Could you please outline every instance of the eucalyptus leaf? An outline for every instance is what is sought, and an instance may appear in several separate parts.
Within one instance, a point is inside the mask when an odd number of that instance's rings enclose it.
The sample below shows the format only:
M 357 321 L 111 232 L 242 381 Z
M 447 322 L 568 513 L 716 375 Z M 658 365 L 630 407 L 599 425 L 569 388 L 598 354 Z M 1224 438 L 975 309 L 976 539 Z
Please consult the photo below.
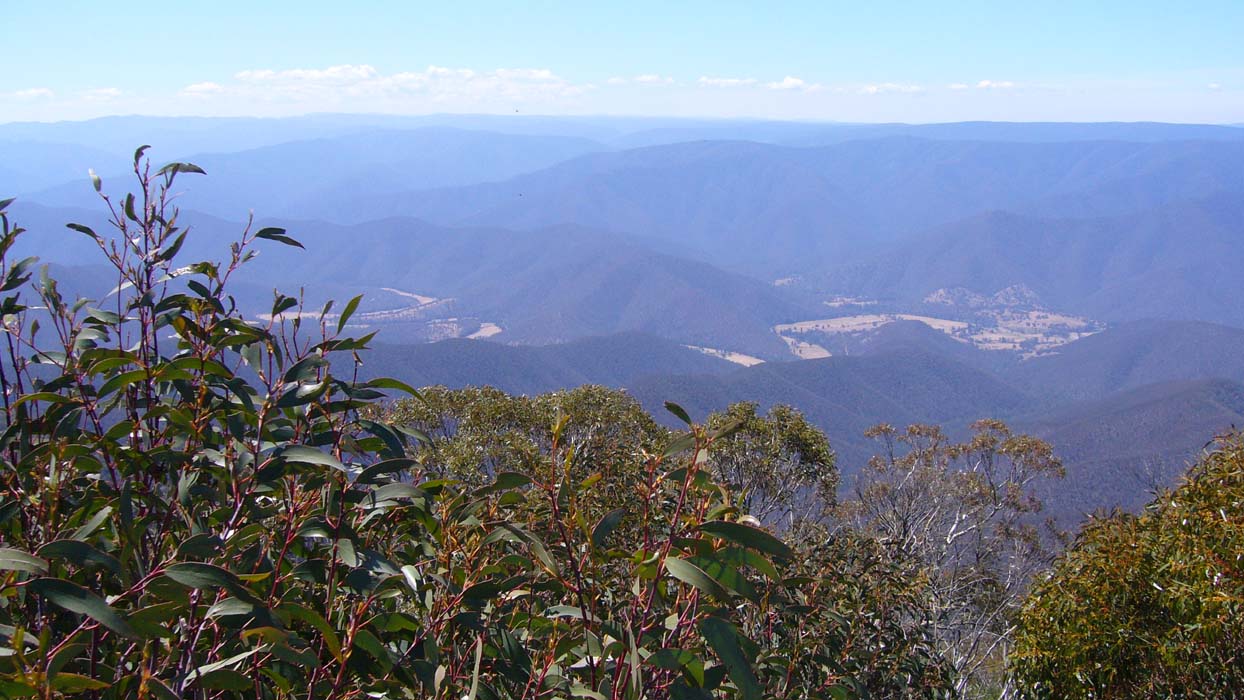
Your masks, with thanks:
M 31 582 L 28 587 L 31 592 L 68 611 L 88 616 L 113 631 L 123 636 L 135 638 L 139 636 L 118 611 L 107 604 L 103 599 L 84 588 L 68 581 L 50 578 L 40 578 Z

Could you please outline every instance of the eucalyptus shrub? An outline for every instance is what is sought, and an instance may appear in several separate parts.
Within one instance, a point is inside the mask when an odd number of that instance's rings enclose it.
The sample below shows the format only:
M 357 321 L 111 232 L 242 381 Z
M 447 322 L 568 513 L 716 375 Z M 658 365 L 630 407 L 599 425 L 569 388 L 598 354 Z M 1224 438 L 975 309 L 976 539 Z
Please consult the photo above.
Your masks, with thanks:
M 178 260 L 188 232 L 170 198 L 176 179 L 203 171 L 185 162 L 152 169 L 142 147 L 134 156 L 135 193 L 117 201 L 100 194 L 112 218 L 109 232 L 70 223 L 69 229 L 94 241 L 118 280 L 115 291 L 97 300 L 67 299 L 34 260 L 9 256 L 22 232 L 0 208 L 0 291 L 5 335 L 0 373 L 4 415 L 0 455 L 0 696 L 126 698 L 846 698 L 863 689 L 842 659 L 851 622 L 832 618 L 820 595 L 829 582 L 802 569 L 788 545 L 745 520 L 705 468 L 710 452 L 733 428 L 693 426 L 636 455 L 630 503 L 601 514 L 593 502 L 598 474 L 583 476 L 564 437 L 568 416 L 558 418 L 532 468 L 516 473 L 501 464 L 484 484 L 429 477 L 411 454 L 429 439 L 415 429 L 383 423 L 371 407 L 389 395 L 418 393 L 399 382 L 333 374 L 333 355 L 363 353 L 370 338 L 343 335 L 360 299 L 314 311 L 278 292 L 265 322 L 244 317 L 228 294 L 228 281 L 261 245 L 301 245 L 281 229 L 245 227 L 223 262 Z
M 726 491 L 740 512 L 739 520 L 780 522 L 805 578 L 804 596 L 817 603 L 800 607 L 799 630 L 808 639 L 824 639 L 817 661 L 836 670 L 859 696 L 874 698 L 940 698 L 954 695 L 953 667 L 939 650 L 928 611 L 928 573 L 904 557 L 895 557 L 870 534 L 854 530 L 824 514 L 833 507 L 838 474 L 826 438 L 793 409 L 778 405 L 762 416 L 751 403 L 740 403 L 707 417 L 706 429 L 721 431 L 701 466 L 711 483 L 731 485 Z M 559 462 L 571 479 L 590 479 L 574 500 L 575 518 L 595 522 L 614 511 L 621 513 L 648 489 L 648 471 L 636 468 L 646 452 L 662 448 L 674 435 L 656 424 L 625 391 L 597 386 L 585 386 L 530 397 L 509 395 L 492 388 L 449 389 L 436 387 L 421 389 L 421 399 L 404 399 L 382 408 L 378 415 L 419 428 L 430 437 L 430 445 L 411 453 L 431 478 L 451 477 L 465 483 L 485 483 L 502 464 L 521 474 L 543 480 L 556 427 Z M 669 498 L 655 502 L 643 517 L 622 519 L 610 537 L 627 543 L 645 539 L 644 522 L 669 518 L 676 502 Z M 633 571 L 630 560 L 615 558 L 592 572 L 593 577 L 614 579 L 607 588 L 629 588 Z M 551 543 L 564 539 L 557 520 L 543 515 L 533 519 L 533 533 Z
M 1145 697 L 1180 698 L 1238 698 L 1244 685 L 1244 435 L 1225 435 L 1190 471 L 1178 488 L 1159 493 L 1141 514 L 1114 513 L 1090 522 L 1048 575 L 1034 587 L 1024 604 L 1012 668 L 1026 697 L 1099 699 Z

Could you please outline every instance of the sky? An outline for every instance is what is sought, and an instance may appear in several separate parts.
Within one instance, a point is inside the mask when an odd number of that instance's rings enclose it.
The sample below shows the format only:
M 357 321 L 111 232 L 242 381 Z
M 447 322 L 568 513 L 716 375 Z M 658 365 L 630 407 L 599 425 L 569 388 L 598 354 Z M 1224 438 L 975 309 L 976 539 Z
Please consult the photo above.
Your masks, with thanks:
M 278 116 L 325 112 L 414 114 L 449 113 L 604 114 L 867 122 L 1020 121 L 1148 121 L 1244 123 L 1244 0 L 1168 2 L 1099 0 L 1027 2 L 882 2 L 790 1 L 485 2 L 216 0 L 96 1 L 5 0 L 0 37 L 0 122 L 76 120 L 115 114 L 231 116 Z

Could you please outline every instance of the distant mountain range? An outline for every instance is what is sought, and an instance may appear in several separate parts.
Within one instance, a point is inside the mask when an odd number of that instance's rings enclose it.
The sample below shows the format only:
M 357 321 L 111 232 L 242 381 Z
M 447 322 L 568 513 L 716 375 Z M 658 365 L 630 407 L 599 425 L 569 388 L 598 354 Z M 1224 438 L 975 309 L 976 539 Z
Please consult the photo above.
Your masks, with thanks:
M 348 207 L 325 206 L 321 215 L 356 220 L 378 216 L 412 216 L 447 225 L 494 225 L 520 229 L 569 224 L 640 234 L 689 248 L 705 261 L 762 277 L 805 274 L 845 261 L 858 260 L 935 227 L 1001 210 L 1049 216 L 1053 211 L 1076 217 L 1116 216 L 1147 211 L 1189 198 L 1244 191 L 1244 142 L 1086 142 L 1026 143 L 943 141 L 896 137 L 813 148 L 791 148 L 751 142 L 694 142 L 588 155 L 504 182 L 434 190 L 383 194 L 356 199 Z
M 794 404 L 827 430 L 848 473 L 871 454 L 860 433 L 873 423 L 939 422 L 957 431 L 976 417 L 997 416 L 1052 440 L 1069 461 L 1069 479 L 1048 497 L 1067 518 L 1098 505 L 1139 503 L 1146 485 L 1166 479 L 1215 432 L 1239 423 L 1244 407 L 1244 129 L 1231 126 L 1162 124 L 852 124 L 581 117 L 317 115 L 290 119 L 197 119 L 129 117 L 51 124 L 0 124 L 0 198 L 19 195 L 11 217 L 31 230 L 12 255 L 39 255 L 71 294 L 98 296 L 117 284 L 96 262 L 94 242 L 63 227 L 70 220 L 110 231 L 85 169 L 100 173 L 107 193 L 123 192 L 134 147 L 149 142 L 156 160 L 190 159 L 210 174 L 178 179 L 183 222 L 194 229 L 182 253 L 185 260 L 219 258 L 247 226 L 282 226 L 307 247 L 305 251 L 264 242 L 258 259 L 237 277 L 234 294 L 247 315 L 270 313 L 273 288 L 304 295 L 308 309 L 364 294 L 351 330 L 381 332 L 364 370 L 396 375 L 420 384 L 488 384 L 528 393 L 592 382 L 625 387 L 655 411 L 665 399 L 681 402 L 698 418 L 737 400 Z
M 831 270 L 823 284 L 831 291 L 914 303 L 938 288 L 962 287 L 988 293 L 1017 283 L 1029 287 L 1050 307 L 1109 321 L 1124 321 L 1158 317 L 1205 320 L 1244 325 L 1244 304 L 1238 303 L 1244 288 L 1244 193 L 1223 193 L 1212 197 L 1169 202 L 1162 207 L 1120 216 L 1085 219 L 991 212 L 940 227 L 933 233 L 896 245 L 867 261 Z

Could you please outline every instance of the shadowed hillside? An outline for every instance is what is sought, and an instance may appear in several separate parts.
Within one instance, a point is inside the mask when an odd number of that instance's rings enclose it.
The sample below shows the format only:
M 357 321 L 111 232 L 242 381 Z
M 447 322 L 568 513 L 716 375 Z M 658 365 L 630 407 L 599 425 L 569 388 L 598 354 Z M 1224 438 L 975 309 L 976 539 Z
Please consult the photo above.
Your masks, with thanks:
M 1148 384 L 1185 380 L 1221 378 L 1244 383 L 1244 329 L 1198 322 L 1164 321 L 1146 321 L 1121 325 L 1062 347 L 1057 354 L 1028 361 L 1017 366 L 1012 375 L 1016 384 L 1051 401 L 1067 402 L 1101 398 L 1116 391 L 1132 389 Z
M 1148 500 L 1155 489 L 1170 486 L 1214 437 L 1244 426 L 1244 383 L 1213 379 L 1159 383 L 1133 389 L 1100 400 L 1079 404 L 1032 419 L 1015 419 L 1015 425 L 1053 443 L 1068 467 L 1064 483 L 1051 485 L 1047 493 L 1048 509 L 1070 527 L 1094 510 L 1115 505 L 1132 510 Z
M 1136 320 L 1148 317 L 1180 318 L 1244 324 L 1244 306 L 1234 302 L 1244 291 L 1244 280 L 1237 272 L 1244 264 L 1244 198 L 1237 194 L 1174 203 L 1138 214 L 1094 219 L 1049 218 L 996 211 L 943 227 L 934 234 L 897 246 L 868 262 L 839 268 L 829 275 L 829 287 L 837 292 L 913 302 L 938 289 L 961 287 L 985 294 L 1019 283 L 1031 288 L 1048 306 L 1110 321 Z
M 442 385 L 447 387 L 490 386 L 512 393 L 529 395 L 571 388 L 584 384 L 600 384 L 616 387 L 629 387 L 657 371 L 684 374 L 720 374 L 732 371 L 737 365 L 653 336 L 631 333 L 587 339 L 558 345 L 530 347 L 506 346 L 486 341 L 454 340 L 418 345 L 377 344 L 368 354 L 360 371 L 365 377 L 394 376 L 416 386 Z
M 335 216 L 411 215 L 447 224 L 489 224 L 527 228 L 567 222 L 670 239 L 695 248 L 710 262 L 762 274 L 813 270 L 820 265 L 860 256 L 897 238 L 999 208 L 1034 212 L 1065 211 L 1074 216 L 1116 216 L 1191 197 L 1203 197 L 1219 191 L 1239 192 L 1244 178 L 1244 142 L 1178 142 L 1000 143 L 891 138 L 873 141 L 853 141 L 821 148 L 792 148 L 745 142 L 694 142 L 591 155 L 501 183 L 358 199 L 354 212 L 338 209 Z

